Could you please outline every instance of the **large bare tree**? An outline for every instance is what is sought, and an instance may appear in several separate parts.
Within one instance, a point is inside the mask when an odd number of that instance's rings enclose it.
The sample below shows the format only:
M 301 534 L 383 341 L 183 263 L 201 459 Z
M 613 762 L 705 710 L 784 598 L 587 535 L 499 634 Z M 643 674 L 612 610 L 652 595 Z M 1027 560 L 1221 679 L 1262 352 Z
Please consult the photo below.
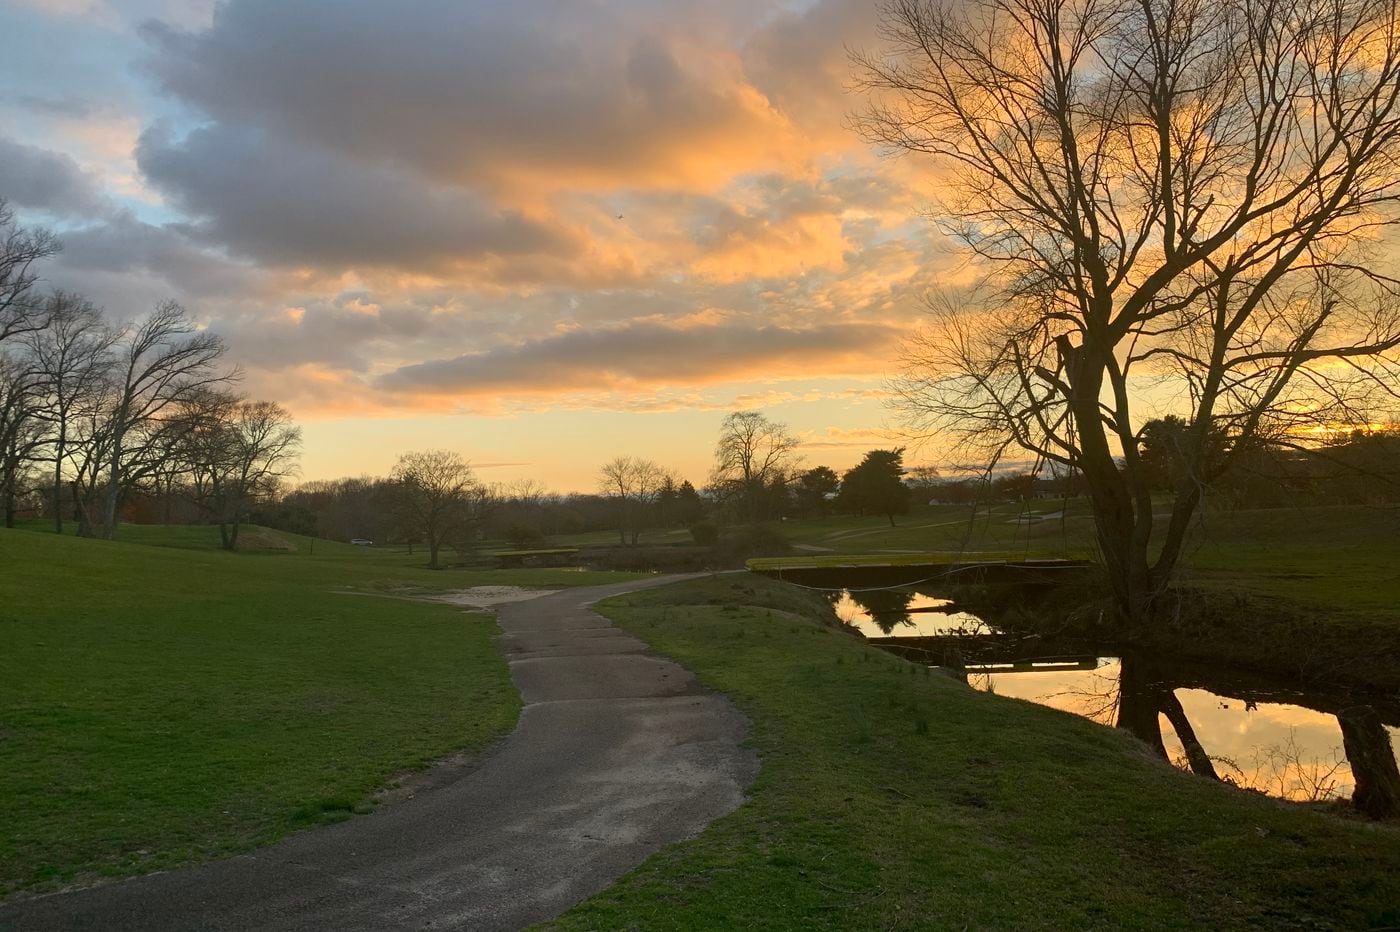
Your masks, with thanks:
M 37 329 L 43 322 L 44 301 L 37 289 L 38 282 L 37 265 L 43 260 L 56 254 L 61 248 L 58 240 L 46 230 L 20 226 L 4 198 L 0 198 L 0 344 L 10 337 Z
M 764 516 L 763 504 L 766 492 L 773 483 L 784 482 L 800 461 L 797 452 L 800 442 L 783 423 L 775 421 L 756 411 L 736 411 L 724 417 L 715 450 L 715 463 L 711 479 L 712 486 L 722 495 L 738 503 L 745 520 L 756 521 Z
M 62 533 L 64 518 L 64 475 L 73 439 L 70 429 L 81 409 L 100 405 L 113 362 L 111 350 L 119 335 L 106 325 L 101 313 L 90 301 L 72 293 L 56 292 L 48 298 L 44 311 L 45 326 L 28 334 L 24 341 L 36 388 L 42 399 L 35 415 L 48 426 L 47 451 L 52 464 L 50 496 L 55 533 Z
M 38 390 L 34 370 L 27 358 L 0 353 L 0 509 L 5 527 L 14 527 L 17 501 L 24 489 L 25 481 L 46 439 L 44 425 L 38 416 L 42 403 L 42 393 Z
M 236 550 L 241 528 L 253 506 L 274 496 L 282 481 L 295 472 L 301 445 L 301 430 L 293 424 L 290 413 L 276 402 L 252 401 L 216 391 L 207 393 L 185 405 L 186 427 L 181 436 L 185 457 L 171 456 L 171 460 L 184 461 L 195 503 L 219 526 L 221 543 L 225 550 Z
M 92 422 L 94 430 L 88 440 L 97 454 L 88 477 L 100 499 L 87 506 L 97 512 L 84 530 L 108 539 L 115 535 L 120 502 L 131 489 L 160 470 L 163 460 L 177 446 L 169 442 L 168 433 L 185 429 L 185 422 L 177 415 L 182 403 L 228 384 L 236 375 L 218 367 L 226 348 L 218 335 L 199 329 L 181 305 L 166 301 L 126 334 L 116 345 L 116 361 L 109 382 L 106 405 Z
M 856 121 L 867 137 L 891 150 L 931 157 L 944 193 L 932 213 L 970 249 L 981 283 L 935 307 L 935 325 L 910 343 L 898 403 L 916 432 L 953 434 L 994 454 L 1010 445 L 1082 471 L 1092 503 L 1099 549 L 1124 623 L 1144 626 L 1160 613 L 1205 489 L 1238 455 L 1267 440 L 1290 442 L 1304 425 L 1362 420 L 1396 396 L 1400 323 L 1394 237 L 1400 179 L 1400 0 L 894 0 L 884 11 L 885 50 L 857 56 L 871 104 Z M 1149 474 L 1140 461 L 1147 402 L 1182 415 L 1180 478 L 1164 516 L 1155 515 Z
M 646 514 L 670 476 L 666 470 L 651 460 L 632 456 L 619 456 L 602 465 L 599 475 L 599 492 L 616 503 L 621 544 L 637 544 L 646 519 Z
M 444 543 L 461 537 L 473 520 L 475 510 L 485 498 L 485 491 L 476 478 L 469 464 L 457 453 L 443 450 L 409 452 L 401 455 L 391 475 L 399 489 L 405 522 L 411 533 L 422 535 L 429 548 L 431 568 L 439 568 L 439 551 Z

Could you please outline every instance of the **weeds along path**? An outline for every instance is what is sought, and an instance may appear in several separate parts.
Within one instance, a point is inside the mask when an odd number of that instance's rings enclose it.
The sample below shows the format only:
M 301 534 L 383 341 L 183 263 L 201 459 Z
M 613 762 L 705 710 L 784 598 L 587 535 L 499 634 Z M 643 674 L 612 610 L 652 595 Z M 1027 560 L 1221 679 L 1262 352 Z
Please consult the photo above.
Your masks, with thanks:
M 685 668 L 651 654 L 642 642 L 622 632 L 589 607 L 601 598 L 688 578 L 673 576 L 598 587 L 572 589 L 499 608 L 502 647 L 525 705 L 516 729 L 478 769 L 432 781 L 436 786 L 363 817 L 305 833 L 246 855 L 191 868 L 78 891 L 19 901 L 0 907 L 0 930 L 91 929 L 512 929 L 550 918 L 606 887 L 661 847 L 690 836 L 739 806 L 759 767 L 755 753 L 741 747 L 749 723 L 723 696 L 706 691 Z

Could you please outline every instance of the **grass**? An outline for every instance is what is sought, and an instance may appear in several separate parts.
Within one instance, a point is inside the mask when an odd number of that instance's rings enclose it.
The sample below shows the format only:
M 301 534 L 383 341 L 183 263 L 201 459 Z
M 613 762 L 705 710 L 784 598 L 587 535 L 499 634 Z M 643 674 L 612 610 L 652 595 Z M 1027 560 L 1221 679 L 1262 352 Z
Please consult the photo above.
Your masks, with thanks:
M 420 566 L 425 557 L 318 541 L 280 534 L 267 538 L 278 550 L 222 553 L 214 527 L 126 527 L 119 542 L 83 540 L 24 530 L 0 531 L 0 885 L 0 894 L 167 868 L 264 844 L 301 827 L 344 818 L 371 805 L 374 792 L 395 774 L 459 750 L 480 750 L 512 729 L 520 703 L 492 641 L 497 629 L 491 616 L 444 606 L 344 593 L 494 585 L 561 587 L 626 579 L 627 575 L 549 570 L 431 571 Z
M 763 768 L 746 804 L 691 841 L 663 850 L 611 888 L 562 917 L 558 928 L 1367 928 L 1400 924 L 1400 829 L 1286 804 L 1194 779 L 1150 757 L 1127 735 L 1038 705 L 981 693 L 899 660 L 831 627 L 826 604 L 798 590 L 756 577 L 721 577 L 628 595 L 601 604 L 608 616 L 731 697 L 750 717 Z
M 756 571 L 772 571 L 832 568 L 943 565 L 957 564 L 966 558 L 979 562 L 1023 562 L 1023 555 L 1004 551 L 965 551 L 961 553 L 941 552 L 921 553 L 859 554 L 829 554 L 760 558 L 747 560 L 747 568 Z
M 1395 622 L 1400 601 L 1400 506 L 1314 506 L 1292 508 L 1227 510 L 1210 508 L 1201 514 L 1186 549 L 1182 583 L 1236 591 L 1267 600 L 1283 600 L 1342 623 L 1354 619 Z M 964 553 L 1010 560 L 1086 557 L 1094 552 L 1093 529 L 1086 499 L 1073 499 L 987 506 L 940 505 L 917 509 L 892 529 L 884 517 L 835 516 L 782 522 L 780 531 L 799 548 L 793 559 L 810 560 L 816 565 L 852 565 L 851 556 L 872 562 L 951 560 Z M 1049 515 L 1033 521 L 1022 520 L 1027 515 Z

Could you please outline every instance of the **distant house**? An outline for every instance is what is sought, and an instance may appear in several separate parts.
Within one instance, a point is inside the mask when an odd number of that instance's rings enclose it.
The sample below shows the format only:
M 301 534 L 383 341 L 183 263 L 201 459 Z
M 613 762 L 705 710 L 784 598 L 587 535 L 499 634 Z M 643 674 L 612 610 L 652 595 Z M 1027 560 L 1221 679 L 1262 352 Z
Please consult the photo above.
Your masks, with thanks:
M 1038 478 L 1034 480 L 1029 497 L 1035 500 L 1057 500 L 1067 498 L 1076 498 L 1079 494 L 1078 483 L 1069 479 L 1060 477 L 1061 478 Z

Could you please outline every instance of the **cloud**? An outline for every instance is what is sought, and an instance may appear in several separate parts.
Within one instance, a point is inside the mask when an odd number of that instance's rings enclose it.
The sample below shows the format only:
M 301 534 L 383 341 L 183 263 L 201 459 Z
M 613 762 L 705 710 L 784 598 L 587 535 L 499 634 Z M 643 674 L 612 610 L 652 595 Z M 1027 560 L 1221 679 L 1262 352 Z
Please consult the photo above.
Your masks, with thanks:
M 51 12 L 106 11 L 87 40 L 110 57 L 80 56 L 96 69 L 136 54 L 145 83 L 132 81 L 124 63 L 106 83 L 77 78 L 8 88 L 3 103 L 59 161 L 43 163 L 48 202 L 65 204 L 68 248 L 50 276 L 129 317 L 162 298 L 176 297 L 227 338 L 251 390 L 321 416 L 486 410 L 507 415 L 549 409 L 708 410 L 739 404 L 850 406 L 839 385 L 801 384 L 829 375 L 871 393 L 925 292 L 945 271 L 934 234 L 910 219 L 920 198 L 909 178 L 877 161 L 845 126 L 846 43 L 862 45 L 876 19 L 875 0 L 551 0 L 515 5 L 476 0 L 430 0 L 405 6 L 347 0 L 331 14 L 311 0 L 223 0 L 170 24 L 170 0 L 59 0 Z M 78 211 L 92 193 L 110 200 L 101 214 Z M 130 35 L 129 26 L 142 13 L 161 16 Z
M 443 272 L 538 252 L 566 256 L 578 248 L 568 235 L 513 210 L 496 210 L 472 192 L 426 185 L 389 167 L 363 165 L 334 151 L 293 146 L 266 133 L 215 124 L 199 128 L 177 140 L 157 129 L 144 133 L 137 149 L 138 163 L 147 180 L 194 220 L 193 233 L 268 265 L 360 266 Z
M 44 212 L 57 217 L 91 217 L 111 211 L 112 205 L 93 176 L 83 170 L 71 156 L 22 143 L 0 135 L 0 195 L 18 206 Z
M 810 130 L 838 143 L 846 136 L 845 115 L 858 102 L 845 92 L 852 80 L 848 50 L 875 43 L 880 15 L 880 0 L 816 0 L 804 8 L 785 10 L 772 18 L 742 49 L 745 72 L 756 88 L 784 112 Z
M 816 370 L 825 375 L 866 373 L 872 360 L 887 352 L 898 338 L 896 330 L 882 325 L 854 323 L 788 328 L 765 325 L 721 323 L 682 327 L 658 322 L 639 322 L 617 327 L 570 331 L 489 350 L 402 367 L 379 378 L 376 384 L 390 392 L 467 397 L 503 393 L 596 392 L 646 386 L 709 383 L 743 378 L 761 381 L 808 377 Z
M 406 7 L 363 0 L 338 3 L 333 16 L 310 0 L 238 0 L 218 6 L 210 29 L 187 33 L 154 23 L 145 29 L 153 50 L 146 66 L 165 91 L 224 124 L 261 127 L 280 137 L 419 172 L 441 183 L 546 187 L 714 185 L 756 164 L 783 164 L 792 132 L 785 118 L 746 80 L 736 48 L 695 39 L 713 31 L 704 18 L 720 15 L 699 5 L 553 0 L 522 4 L 429 0 Z M 747 15 L 762 16 L 762 2 Z
M 119 212 L 108 220 L 65 231 L 63 237 L 64 249 L 53 277 L 65 286 L 87 291 L 102 301 L 104 287 L 95 281 L 104 276 L 138 276 L 158 279 L 168 298 L 172 290 L 185 299 L 247 295 L 261 275 L 254 267 L 231 260 L 192 241 L 180 225 L 155 225 L 139 220 L 128 212 Z M 92 284 L 83 285 L 84 278 Z
M 890 448 L 901 444 L 901 433 L 895 430 L 880 428 L 865 428 L 845 429 L 834 427 L 828 427 L 822 432 L 808 431 L 799 436 L 805 449 L 825 449 L 838 450 L 852 448 L 864 449 L 877 448 Z
M 12 94 L 0 97 L 0 101 L 12 104 L 22 110 L 36 115 L 75 119 L 87 119 L 103 108 L 90 99 L 74 95 L 51 96 L 44 94 Z

